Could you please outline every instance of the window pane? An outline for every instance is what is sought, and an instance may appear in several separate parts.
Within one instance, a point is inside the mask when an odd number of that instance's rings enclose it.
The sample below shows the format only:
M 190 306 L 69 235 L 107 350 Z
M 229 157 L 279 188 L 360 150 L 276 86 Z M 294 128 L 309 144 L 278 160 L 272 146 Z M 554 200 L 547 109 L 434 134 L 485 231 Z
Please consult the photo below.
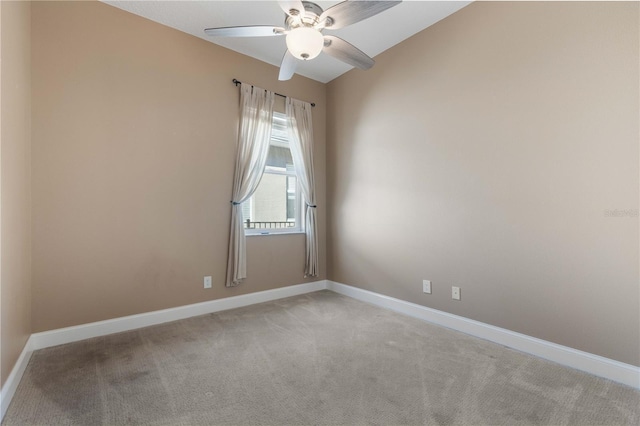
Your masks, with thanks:
M 284 170 L 293 169 L 293 162 L 291 152 L 288 147 L 283 147 L 272 145 L 270 145 L 266 166 L 271 167 L 275 167 L 280 168 Z
M 276 229 L 299 228 L 300 224 L 296 222 L 299 211 L 299 198 L 294 166 L 289 144 L 285 115 L 280 113 L 274 113 L 273 127 L 265 172 L 256 191 L 249 200 L 242 205 L 242 211 L 245 229 Z
M 296 214 L 296 208 L 298 203 L 296 203 L 296 176 L 286 176 L 286 185 L 287 199 L 286 203 L 287 215 L 287 220 L 295 222 Z
M 295 176 L 290 176 L 277 174 L 265 173 L 257 189 L 249 201 L 245 203 L 251 206 L 248 208 L 243 208 L 243 215 L 246 229 L 271 229 L 294 228 L 297 226 L 295 221 L 297 204 L 295 194 L 288 191 L 293 187 L 295 191 Z

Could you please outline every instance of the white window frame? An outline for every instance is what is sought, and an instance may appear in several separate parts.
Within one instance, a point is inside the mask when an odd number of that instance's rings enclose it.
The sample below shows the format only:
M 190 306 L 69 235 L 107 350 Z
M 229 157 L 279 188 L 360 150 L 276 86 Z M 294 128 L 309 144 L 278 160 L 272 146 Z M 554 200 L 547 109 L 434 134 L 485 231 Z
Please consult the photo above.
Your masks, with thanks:
M 264 173 L 277 175 L 292 176 L 296 178 L 296 187 L 295 196 L 297 203 L 296 207 L 295 219 L 296 227 L 290 228 L 249 229 L 245 229 L 245 235 L 249 236 L 262 235 L 273 235 L 305 233 L 303 219 L 303 215 L 304 203 L 302 199 L 301 187 L 298 181 L 295 169 L 288 171 L 278 167 L 266 166 Z M 269 144 L 278 147 L 290 148 L 288 137 L 286 144 L 274 136 L 272 130 L 272 137 Z M 274 128 L 276 128 L 276 121 L 280 121 L 280 127 L 286 126 L 286 115 L 282 113 L 274 112 Z M 252 203 L 253 196 L 244 203 Z M 250 209 L 254 209 L 252 205 Z

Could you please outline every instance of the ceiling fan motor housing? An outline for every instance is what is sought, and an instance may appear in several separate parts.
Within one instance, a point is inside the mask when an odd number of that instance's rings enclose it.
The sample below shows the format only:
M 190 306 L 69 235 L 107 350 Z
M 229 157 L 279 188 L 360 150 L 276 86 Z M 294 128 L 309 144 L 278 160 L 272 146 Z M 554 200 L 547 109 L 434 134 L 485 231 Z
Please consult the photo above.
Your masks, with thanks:
M 285 24 L 288 30 L 304 26 L 315 27 L 319 22 L 319 18 L 323 11 L 321 7 L 313 2 L 303 1 L 304 11 L 295 11 L 299 14 L 292 13 L 285 18 Z M 290 11 L 294 13 L 294 10 Z

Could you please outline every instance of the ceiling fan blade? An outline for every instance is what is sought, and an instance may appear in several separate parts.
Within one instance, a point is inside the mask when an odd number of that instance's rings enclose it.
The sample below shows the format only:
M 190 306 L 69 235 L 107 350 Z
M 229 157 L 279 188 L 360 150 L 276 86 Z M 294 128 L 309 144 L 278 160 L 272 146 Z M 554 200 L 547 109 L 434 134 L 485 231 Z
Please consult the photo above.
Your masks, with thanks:
M 298 60 L 287 50 L 284 56 L 280 67 L 279 78 L 277 78 L 281 81 L 285 81 L 291 79 L 296 69 L 298 64 Z
M 344 62 L 361 69 L 366 70 L 370 68 L 374 65 L 375 61 L 370 57 L 351 44 L 340 38 L 329 35 L 324 36 L 325 44 L 322 51 Z
M 398 5 L 402 1 L 369 1 L 354 0 L 350 1 L 344 1 L 333 6 L 323 12 L 320 17 L 319 21 L 322 22 L 328 21 L 324 24 L 326 29 L 338 29 L 361 21 L 378 14 L 394 6 Z
M 253 37 L 272 36 L 283 35 L 285 31 L 285 28 L 263 25 L 265 26 L 241 26 L 231 27 L 209 28 L 204 30 L 205 33 L 210 36 L 227 37 Z
M 290 16 L 296 16 L 296 14 L 291 12 L 293 10 L 298 11 L 297 15 L 303 15 L 305 11 L 304 5 L 303 5 L 302 1 L 298 0 L 281 0 L 277 2 L 285 13 Z

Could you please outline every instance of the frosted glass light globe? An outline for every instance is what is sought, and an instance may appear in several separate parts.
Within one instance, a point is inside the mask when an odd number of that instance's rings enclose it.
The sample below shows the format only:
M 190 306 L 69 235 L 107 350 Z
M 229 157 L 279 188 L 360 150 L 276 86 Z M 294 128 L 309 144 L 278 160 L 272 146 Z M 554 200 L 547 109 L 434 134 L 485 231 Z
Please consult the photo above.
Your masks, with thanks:
M 298 59 L 307 60 L 317 57 L 321 52 L 324 45 L 324 38 L 320 32 L 310 27 L 300 27 L 294 29 L 287 34 L 286 39 L 287 48 L 292 55 Z

